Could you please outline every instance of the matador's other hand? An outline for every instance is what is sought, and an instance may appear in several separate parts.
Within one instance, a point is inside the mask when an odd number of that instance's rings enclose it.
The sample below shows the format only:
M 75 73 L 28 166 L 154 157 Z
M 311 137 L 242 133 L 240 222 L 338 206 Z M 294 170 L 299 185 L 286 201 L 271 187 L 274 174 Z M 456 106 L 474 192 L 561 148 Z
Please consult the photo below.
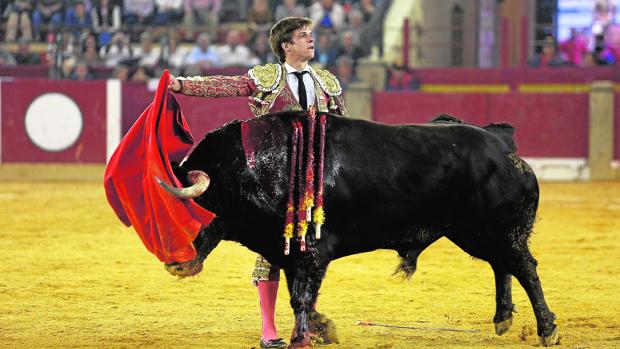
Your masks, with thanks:
M 182 85 L 179 80 L 175 77 L 171 75 L 170 74 L 170 78 L 168 88 L 172 91 L 176 93 L 178 93 L 181 91 L 182 87 Z

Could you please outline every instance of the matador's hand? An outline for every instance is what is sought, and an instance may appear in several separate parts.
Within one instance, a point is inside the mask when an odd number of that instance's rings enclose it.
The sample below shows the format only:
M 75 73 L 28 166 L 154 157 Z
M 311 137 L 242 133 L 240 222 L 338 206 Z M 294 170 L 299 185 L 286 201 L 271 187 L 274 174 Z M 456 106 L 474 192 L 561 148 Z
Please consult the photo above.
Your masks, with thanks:
M 181 91 L 182 87 L 182 85 L 178 79 L 172 75 L 170 75 L 170 78 L 168 88 L 173 92 L 178 93 Z

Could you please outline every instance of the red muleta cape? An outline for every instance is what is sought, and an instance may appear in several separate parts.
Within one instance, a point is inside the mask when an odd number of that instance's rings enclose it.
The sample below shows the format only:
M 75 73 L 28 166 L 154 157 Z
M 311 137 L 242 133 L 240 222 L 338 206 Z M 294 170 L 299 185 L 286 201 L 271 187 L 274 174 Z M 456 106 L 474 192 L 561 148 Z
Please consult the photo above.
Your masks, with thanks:
M 112 156 L 105 171 L 104 184 L 108 201 L 121 221 L 128 226 L 133 226 L 147 249 L 158 257 L 163 263 L 185 262 L 193 259 L 197 255 L 192 243 L 199 231 L 211 222 L 215 215 L 196 204 L 193 200 L 184 200 L 173 197 L 156 183 L 155 176 L 178 187 L 182 185 L 172 171 L 170 161 L 180 162 L 193 145 L 193 138 L 176 100 L 168 91 L 169 74 L 166 70 L 160 79 L 154 100 L 138 119 L 122 140 Z

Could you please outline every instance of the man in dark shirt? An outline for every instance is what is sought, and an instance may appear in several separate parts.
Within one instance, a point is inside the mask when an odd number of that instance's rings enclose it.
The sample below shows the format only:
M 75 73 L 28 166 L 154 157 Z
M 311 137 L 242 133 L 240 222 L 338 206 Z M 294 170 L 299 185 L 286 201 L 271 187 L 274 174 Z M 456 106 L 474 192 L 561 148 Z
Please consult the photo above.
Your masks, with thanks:
M 30 40 L 23 38 L 19 40 L 18 51 L 15 55 L 15 59 L 18 65 L 34 65 L 41 64 L 41 59 L 39 55 L 30 51 Z

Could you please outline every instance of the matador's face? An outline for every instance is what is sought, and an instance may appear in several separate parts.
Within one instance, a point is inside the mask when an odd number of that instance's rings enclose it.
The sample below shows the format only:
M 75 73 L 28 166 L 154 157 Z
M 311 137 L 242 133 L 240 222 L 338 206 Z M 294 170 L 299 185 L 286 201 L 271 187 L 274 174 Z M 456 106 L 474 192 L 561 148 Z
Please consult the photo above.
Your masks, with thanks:
M 286 53 L 287 61 L 291 60 L 296 61 L 307 61 L 311 60 L 314 56 L 314 37 L 311 28 L 306 26 L 306 27 L 301 28 L 294 31 L 292 37 L 291 42 L 284 43 L 284 49 Z

